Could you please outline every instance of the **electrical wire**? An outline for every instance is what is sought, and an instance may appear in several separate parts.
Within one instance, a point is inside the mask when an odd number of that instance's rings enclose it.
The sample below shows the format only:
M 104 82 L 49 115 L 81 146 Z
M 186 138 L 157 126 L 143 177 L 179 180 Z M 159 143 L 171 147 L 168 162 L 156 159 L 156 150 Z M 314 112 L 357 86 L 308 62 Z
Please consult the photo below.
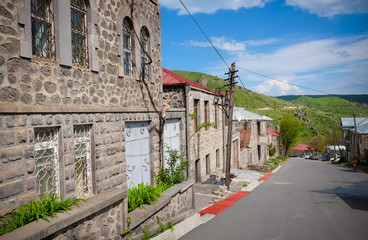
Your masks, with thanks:
M 225 60 L 214 45 L 202 28 L 199 24 L 195 19 L 193 16 L 182 1 L 183 0 L 179 0 L 180 2 L 183 6 L 192 19 L 198 27 L 202 33 L 206 38 L 218 55 L 222 60 L 227 67 L 230 68 L 226 61 Z

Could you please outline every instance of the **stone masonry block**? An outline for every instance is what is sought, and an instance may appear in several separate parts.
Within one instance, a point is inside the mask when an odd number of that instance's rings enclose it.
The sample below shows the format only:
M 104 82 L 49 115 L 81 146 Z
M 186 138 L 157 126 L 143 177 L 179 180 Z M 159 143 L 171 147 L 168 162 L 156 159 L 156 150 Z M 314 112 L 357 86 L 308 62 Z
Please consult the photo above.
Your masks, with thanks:
M 0 215 L 4 215 L 11 211 L 12 209 L 16 207 L 16 199 L 17 198 L 13 197 L 2 201 L 0 201 Z
M 11 182 L 3 183 L 0 186 L 0 199 L 2 199 L 19 193 L 23 192 L 23 184 L 21 179 L 16 180 Z
M 8 162 L 8 163 L 3 165 L 2 169 L 0 170 L 4 180 L 8 180 L 13 179 L 17 177 L 23 176 L 26 172 L 25 162 L 21 161 L 18 161 L 14 162 Z
M 24 147 L 24 154 L 26 158 L 33 158 L 35 155 L 34 145 L 32 144 L 26 144 Z
M 35 168 L 35 161 L 33 160 L 29 160 L 25 163 L 27 163 L 27 173 L 32 174 L 34 172 Z
M 28 192 L 24 194 L 19 195 L 18 198 L 18 205 L 20 205 L 27 204 L 31 202 L 31 199 L 36 199 L 37 195 L 36 191 L 31 191 L 33 192 Z
M 73 127 L 71 126 L 64 126 L 63 129 L 63 137 L 66 138 L 71 138 L 73 135 Z
M 10 161 L 16 161 L 21 159 L 22 157 L 22 146 L 14 146 L 16 147 L 12 147 L 0 149 L 0 157 L 4 163 L 6 163 Z
M 16 143 L 16 131 L 12 130 L 5 130 L 0 132 L 0 146 L 4 146 L 11 145 Z
M 26 179 L 26 184 L 27 190 L 31 190 L 35 189 L 36 185 L 36 176 L 32 176 Z
M 17 132 L 17 143 L 26 143 L 27 141 L 27 129 L 23 128 L 22 129 L 18 129 Z

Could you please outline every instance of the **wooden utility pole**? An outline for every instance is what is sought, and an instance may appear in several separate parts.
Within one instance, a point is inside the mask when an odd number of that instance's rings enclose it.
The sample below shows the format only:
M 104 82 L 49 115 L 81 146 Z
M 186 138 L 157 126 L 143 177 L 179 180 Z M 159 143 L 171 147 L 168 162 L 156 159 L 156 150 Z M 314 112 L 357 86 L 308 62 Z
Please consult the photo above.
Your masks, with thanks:
M 356 120 L 356 116 L 355 111 L 352 115 L 354 116 L 354 125 L 355 133 L 354 140 L 356 144 L 356 148 L 355 157 L 357 157 L 358 161 L 360 160 L 360 154 L 359 147 L 358 136 L 357 131 Z
M 336 137 L 335 133 L 334 120 L 334 114 L 333 112 L 332 119 L 332 124 L 333 136 L 334 152 L 334 161 L 336 161 Z
M 230 89 L 230 98 L 227 117 L 228 117 L 228 128 L 226 152 L 226 159 L 225 178 L 225 183 L 227 187 L 228 191 L 230 188 L 230 178 L 231 160 L 232 140 L 232 136 L 233 116 L 234 96 L 234 90 L 236 82 L 235 81 L 236 76 L 235 63 L 232 63 L 231 68 L 230 68 L 228 73 L 225 73 L 230 77 L 226 80 L 230 83 L 228 85 Z

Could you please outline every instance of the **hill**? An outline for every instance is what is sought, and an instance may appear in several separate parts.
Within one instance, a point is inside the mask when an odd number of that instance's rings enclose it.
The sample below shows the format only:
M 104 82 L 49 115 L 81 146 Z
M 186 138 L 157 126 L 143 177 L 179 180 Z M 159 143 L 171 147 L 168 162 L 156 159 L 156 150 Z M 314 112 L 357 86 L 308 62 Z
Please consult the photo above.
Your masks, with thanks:
M 355 95 L 291 95 L 277 96 L 276 98 L 287 101 L 292 101 L 304 96 L 311 98 L 319 98 L 334 97 L 338 97 L 347 100 L 347 101 L 362 104 L 368 104 L 368 94 L 359 94 Z
M 302 142 L 308 142 L 309 138 L 318 134 L 325 135 L 331 134 L 333 127 L 339 132 L 340 120 L 343 117 L 350 117 L 353 111 L 359 116 L 364 117 L 368 117 L 368 109 L 358 104 L 350 102 L 342 98 L 335 96 L 321 97 L 317 98 L 305 96 L 300 96 L 296 97 L 291 101 L 283 101 L 280 97 L 276 98 L 254 92 L 236 85 L 234 97 L 236 106 L 245 108 L 251 111 L 274 118 L 274 124 L 278 125 L 282 117 L 285 112 L 290 112 L 296 117 L 303 121 L 303 127 L 300 135 Z M 213 90 L 221 87 L 223 92 L 229 89 L 223 86 L 227 84 L 223 79 L 210 75 L 202 73 L 174 70 L 174 72 L 190 80 L 195 81 Z

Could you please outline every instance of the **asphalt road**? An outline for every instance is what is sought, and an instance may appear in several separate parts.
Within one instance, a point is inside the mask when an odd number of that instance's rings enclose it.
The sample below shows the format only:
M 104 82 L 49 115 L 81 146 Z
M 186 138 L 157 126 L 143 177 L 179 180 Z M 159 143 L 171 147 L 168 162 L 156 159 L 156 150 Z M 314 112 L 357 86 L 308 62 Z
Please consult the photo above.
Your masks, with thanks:
M 292 158 L 276 173 L 246 196 L 208 222 L 194 229 L 179 239 L 186 240 L 208 240 L 222 239 L 229 240 L 279 240 L 283 239 L 294 240 L 329 239 L 333 240 L 368 239 L 368 174 L 357 172 L 325 162 Z

